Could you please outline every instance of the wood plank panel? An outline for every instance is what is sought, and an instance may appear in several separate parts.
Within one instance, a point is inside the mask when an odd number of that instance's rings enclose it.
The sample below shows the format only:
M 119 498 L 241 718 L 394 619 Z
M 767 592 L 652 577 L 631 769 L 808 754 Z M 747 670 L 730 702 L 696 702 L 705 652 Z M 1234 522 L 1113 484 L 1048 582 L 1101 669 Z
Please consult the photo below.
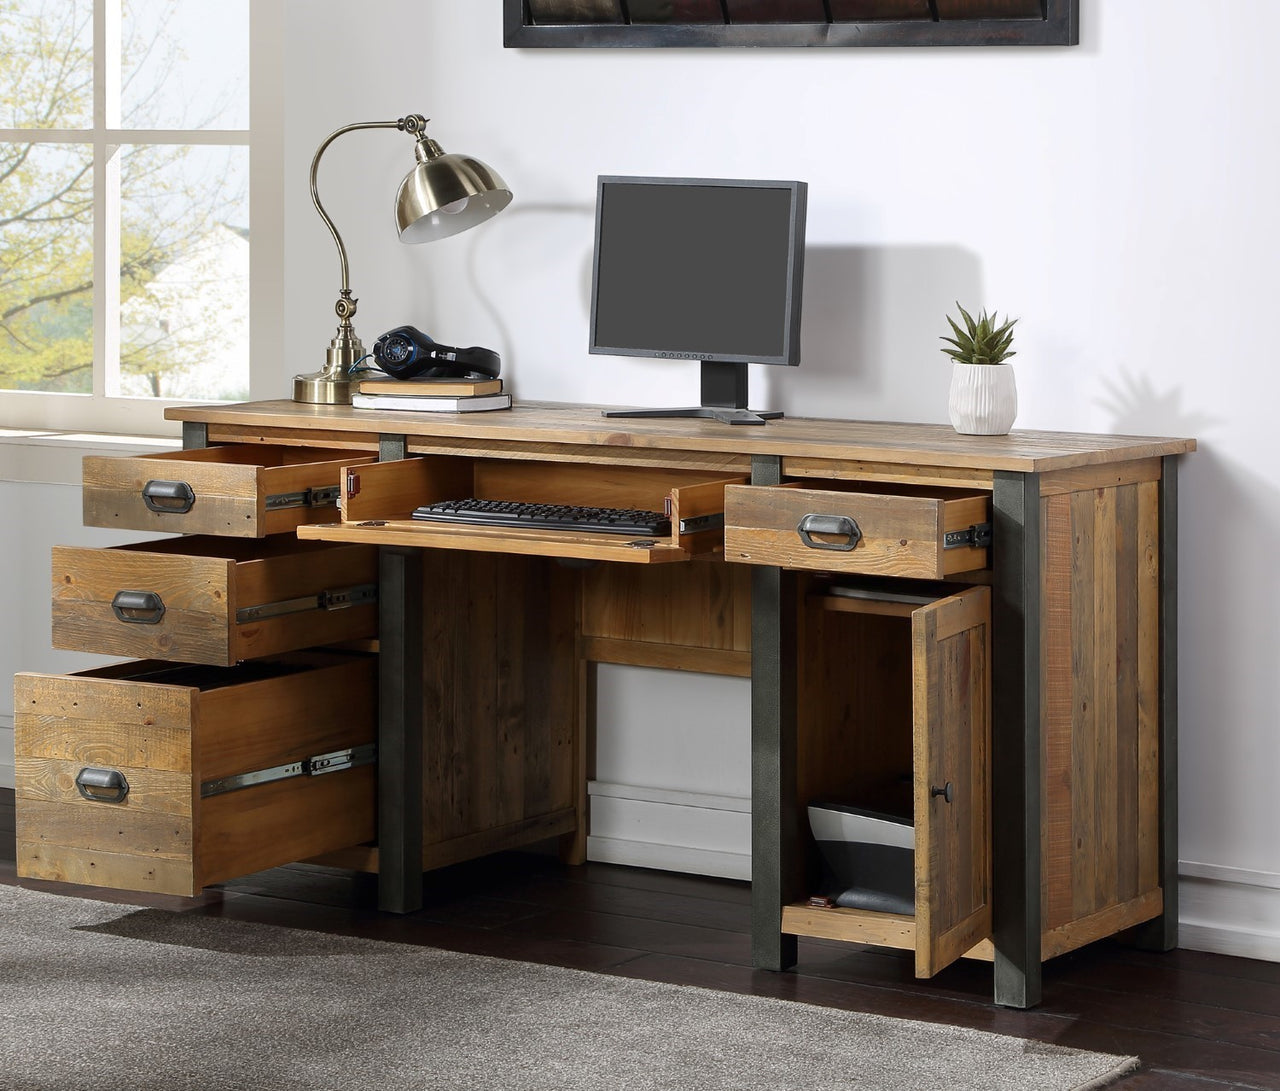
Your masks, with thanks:
M 299 538 L 310 540 L 519 555 L 544 558 L 559 557 L 587 560 L 605 560 L 628 564 L 684 563 L 690 559 L 690 554 L 664 538 L 645 538 L 636 546 L 628 536 L 608 533 L 586 534 L 563 531 L 544 531 L 393 520 L 364 523 L 316 524 L 300 526 L 297 531 Z
M 805 806 L 816 801 L 838 801 L 906 817 L 912 815 L 912 681 L 910 620 L 897 617 L 827 611 L 808 597 L 801 598 L 803 615 L 797 638 L 797 795 L 800 829 L 809 829 Z
M 582 572 L 583 602 L 582 630 L 585 636 L 684 647 L 747 652 L 750 648 L 750 569 L 744 566 L 702 562 L 680 565 L 642 566 L 596 565 Z
M 1157 458 L 1145 458 L 1111 465 L 1082 467 L 1044 474 L 1041 478 L 1041 496 L 1048 496 L 1090 489 L 1110 488 L 1147 481 L 1158 481 L 1161 476 L 1161 460 Z
M 54 647 L 110 655 L 230 665 L 231 602 L 234 562 L 225 558 L 110 549 L 55 547 L 52 552 L 52 642 Z M 159 598 L 154 624 L 119 619 L 112 608 L 116 595 L 124 591 L 146 592 Z
M 15 791 L 18 798 L 24 801 L 21 810 L 24 822 L 31 812 L 26 803 L 60 803 L 74 809 L 86 826 L 97 819 L 131 821 L 135 812 L 191 817 L 193 810 L 192 777 L 187 773 L 118 764 L 101 764 L 40 758 L 18 757 L 16 761 Z M 129 793 L 121 803 L 105 803 L 82 799 L 75 785 L 75 779 L 85 767 L 117 769 L 129 784 Z
M 990 520 L 990 497 L 984 494 L 974 496 L 863 492 L 830 488 L 731 486 L 726 488 L 725 558 L 739 562 L 862 574 L 937 579 L 951 573 L 987 567 L 987 550 L 970 548 L 943 550 L 944 533 Z M 852 520 L 860 534 L 851 550 L 838 549 L 851 535 L 809 534 L 818 545 L 809 545 L 800 535 L 801 522 L 814 515 Z
M 1072 761 L 1073 679 L 1071 576 L 1073 545 L 1069 496 L 1059 495 L 1041 501 L 1043 529 L 1042 644 L 1044 660 L 1042 692 L 1044 731 L 1042 750 L 1042 912 L 1045 931 L 1055 929 L 1073 919 L 1072 892 L 1072 869 L 1075 856 L 1072 807 L 1073 765 Z
M 376 734 L 376 661 L 373 657 L 353 658 L 319 655 L 298 658 L 316 668 L 243 684 L 211 689 L 200 694 L 199 716 L 202 729 L 196 732 L 195 742 L 197 778 L 200 782 L 295 762 L 300 759 L 374 741 Z
M 817 478 L 839 480 L 896 483 L 971 490 L 992 488 L 993 476 L 990 470 L 966 469 L 954 467 L 898 465 L 871 461 L 822 458 L 790 457 L 784 460 L 782 470 L 783 478 Z
M 1114 595 L 1115 611 L 1115 731 L 1114 804 L 1112 815 L 1116 848 L 1113 898 L 1120 903 L 1130 902 L 1140 894 L 1138 873 L 1139 789 L 1138 697 L 1137 692 L 1138 650 L 1138 490 L 1133 484 L 1115 489 L 1116 542 Z
M 266 509 L 265 497 L 337 485 L 340 465 L 361 460 L 344 451 L 246 445 L 214 447 L 131 457 L 85 456 L 83 471 L 83 517 L 86 525 L 160 532 L 223 534 L 250 538 L 285 532 L 324 514 L 325 506 Z M 142 491 L 152 480 L 185 483 L 194 497 L 188 511 L 148 509 Z
M 684 671 L 747 678 L 751 675 L 750 652 L 675 646 L 643 641 L 631 641 L 589 636 L 582 641 L 582 656 L 592 662 L 647 667 L 655 669 Z
M 784 906 L 783 911 L 783 931 L 790 934 L 913 951 L 916 945 L 917 920 L 910 916 L 837 907 L 818 908 L 802 904 Z M 994 960 L 994 947 L 990 939 L 984 939 L 965 952 L 962 957 L 987 961 Z
M 341 475 L 339 507 L 344 521 L 408 519 L 416 507 L 426 503 L 464 498 L 474 494 L 473 464 L 470 460 L 441 456 L 424 458 L 418 457 L 351 467 Z
M 184 799 L 181 791 L 169 792 L 173 813 L 155 806 L 158 797 L 151 795 L 146 806 L 89 802 L 76 797 L 74 802 L 32 798 L 25 794 L 18 810 L 18 839 L 46 847 L 46 852 L 61 852 L 70 849 L 137 857 L 143 860 L 161 859 L 190 862 L 192 849 L 191 789 L 187 779 Z M 135 804 L 134 793 L 146 790 L 146 771 L 127 770 L 126 775 L 132 788 L 124 803 Z
M 1072 743 L 1072 917 L 1076 918 L 1088 915 L 1096 909 L 1093 888 L 1093 855 L 1097 839 L 1095 827 L 1096 813 L 1090 788 L 1100 748 L 1096 686 L 1097 678 L 1093 597 L 1095 582 L 1093 545 L 1095 510 L 1093 491 L 1069 494 L 1072 527 L 1073 557 L 1071 578 L 1073 673 Z
M 1042 592 L 1045 609 L 1045 656 L 1041 675 L 1045 695 L 1043 871 L 1044 929 L 1047 934 L 1145 896 L 1158 886 L 1158 544 L 1158 481 L 1146 480 L 1052 495 L 1043 503 L 1046 537 Z
M 35 842 L 19 841 L 16 847 L 18 874 L 25 878 L 190 897 L 197 893 L 191 862 L 58 846 L 52 849 Z
M 1094 663 L 1095 737 L 1097 745 L 1092 773 L 1094 846 L 1091 854 L 1094 875 L 1091 905 L 1094 909 L 1116 902 L 1117 726 L 1117 697 L 1116 566 L 1117 556 L 1116 489 L 1100 489 L 1093 492 L 1094 528 L 1092 543 L 1094 554 Z
M 376 773 L 371 765 L 328 774 L 280 781 L 202 799 L 195 837 L 197 888 L 370 840 L 376 835 L 375 802 Z
M 1042 938 L 1043 958 L 1048 959 L 1117 933 L 1160 915 L 1163 905 L 1162 891 L 1158 888 L 1147 891 L 1138 897 L 1105 907 L 1097 912 L 1046 931 Z
M 169 407 L 165 419 L 205 423 L 211 426 L 245 426 L 256 432 L 265 428 L 314 429 L 319 435 L 382 432 L 407 436 L 410 450 L 466 450 L 476 454 L 520 450 L 525 458 L 641 462 L 670 466 L 677 459 L 742 473 L 748 462 L 740 429 L 728 429 L 713 420 L 622 420 L 601 417 L 599 407 L 527 401 L 503 413 L 441 414 L 376 412 L 339 406 L 313 406 L 282 399 L 238 404 Z M 950 425 L 792 418 L 772 421 L 749 438 L 751 455 L 879 462 L 889 466 L 925 466 L 1035 473 L 1186 453 L 1196 448 L 1193 439 L 1169 437 L 1121 437 L 1088 433 L 1018 432 L 996 437 L 959 436 Z
M 430 859 L 433 846 L 520 823 L 546 813 L 572 808 L 577 797 L 574 783 L 577 703 L 575 571 L 541 559 L 437 551 L 428 555 L 424 610 L 424 858 Z
M 139 683 L 102 677 L 102 672 L 87 672 L 81 676 L 22 674 L 15 676 L 15 749 L 17 756 L 63 759 L 90 765 L 141 767 L 190 773 L 190 732 L 194 717 L 193 692 L 188 688 Z
M 977 587 L 919 609 L 912 620 L 914 752 L 914 806 L 916 830 L 916 976 L 931 976 L 992 935 L 992 895 L 990 736 L 991 591 L 986 587 Z

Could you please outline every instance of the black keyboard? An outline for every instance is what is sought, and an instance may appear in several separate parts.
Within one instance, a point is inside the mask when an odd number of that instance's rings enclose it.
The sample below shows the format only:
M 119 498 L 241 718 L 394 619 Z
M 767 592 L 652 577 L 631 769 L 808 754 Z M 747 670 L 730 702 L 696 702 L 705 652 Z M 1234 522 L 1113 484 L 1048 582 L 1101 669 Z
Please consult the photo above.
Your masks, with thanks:
M 432 503 L 418 507 L 413 513 L 413 518 L 419 520 L 501 527 L 519 527 L 655 537 L 669 534 L 671 529 L 670 519 L 661 513 L 652 511 L 492 500 L 464 499 Z

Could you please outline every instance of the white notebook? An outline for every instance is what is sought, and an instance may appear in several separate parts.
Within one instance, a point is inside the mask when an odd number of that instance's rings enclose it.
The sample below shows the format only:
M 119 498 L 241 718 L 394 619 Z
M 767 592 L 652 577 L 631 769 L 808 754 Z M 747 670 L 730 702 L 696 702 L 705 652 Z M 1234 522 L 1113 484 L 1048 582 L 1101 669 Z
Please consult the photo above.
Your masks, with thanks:
M 352 396 L 352 407 L 364 409 L 401 410 L 432 412 L 465 412 L 506 409 L 511 406 L 511 396 L 507 393 L 458 397 L 441 396 L 380 394 L 374 395 L 358 393 Z

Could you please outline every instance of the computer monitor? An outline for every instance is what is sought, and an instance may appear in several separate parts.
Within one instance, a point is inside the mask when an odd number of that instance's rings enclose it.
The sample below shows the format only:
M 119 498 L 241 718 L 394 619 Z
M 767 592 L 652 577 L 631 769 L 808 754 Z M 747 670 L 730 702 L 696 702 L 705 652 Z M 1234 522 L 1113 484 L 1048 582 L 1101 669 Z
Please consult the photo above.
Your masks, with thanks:
M 762 424 L 782 413 L 747 408 L 747 363 L 795 365 L 799 364 L 807 189 L 805 182 L 726 179 L 692 179 L 601 176 L 598 181 L 590 322 L 590 353 L 701 361 L 701 404 L 692 408 L 607 410 L 606 417 L 707 417 L 733 424 Z

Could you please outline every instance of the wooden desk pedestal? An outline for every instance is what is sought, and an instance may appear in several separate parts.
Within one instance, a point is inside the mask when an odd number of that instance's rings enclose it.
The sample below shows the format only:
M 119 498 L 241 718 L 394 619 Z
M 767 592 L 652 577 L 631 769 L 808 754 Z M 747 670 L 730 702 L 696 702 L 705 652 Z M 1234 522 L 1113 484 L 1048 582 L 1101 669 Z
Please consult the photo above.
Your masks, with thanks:
M 297 537 L 379 549 L 378 841 L 343 858 L 378 870 L 381 907 L 402 913 L 420 906 L 422 870 L 559 834 L 569 860 L 584 858 L 594 663 L 611 662 L 751 677 L 753 954 L 757 965 L 781 971 L 794 962 L 798 935 L 913 948 L 922 977 L 965 955 L 993 960 L 996 1001 L 1021 1008 L 1038 1002 L 1042 960 L 1139 924 L 1141 942 L 1166 948 L 1176 944 L 1176 466 L 1192 440 L 1035 433 L 962 438 L 948 427 L 793 419 L 748 429 L 699 420 L 604 420 L 593 407 L 530 405 L 483 414 L 386 413 L 279 402 L 172 409 L 190 449 L 265 445 L 351 455 L 339 481 L 339 509 L 303 520 Z M 805 805 L 834 795 L 911 816 L 916 834 L 914 915 L 810 906 L 818 878 Z M 466 495 L 673 510 L 672 535 L 641 545 L 618 537 L 415 525 L 409 517 L 417 503 Z

